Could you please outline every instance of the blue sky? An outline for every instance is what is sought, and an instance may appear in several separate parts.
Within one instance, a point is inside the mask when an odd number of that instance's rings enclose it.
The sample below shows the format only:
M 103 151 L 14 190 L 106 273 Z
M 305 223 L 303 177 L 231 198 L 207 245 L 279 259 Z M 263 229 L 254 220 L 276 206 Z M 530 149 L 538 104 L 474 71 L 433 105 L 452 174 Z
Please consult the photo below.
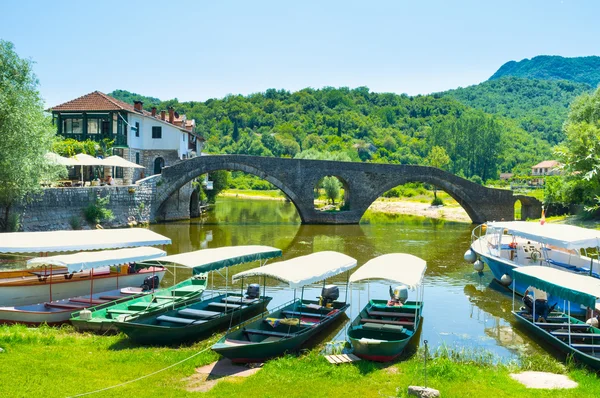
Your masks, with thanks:
M 95 90 L 106 92 L 123 89 L 164 99 L 199 100 L 264 91 L 268 88 L 282 88 L 293 91 L 306 87 L 341 86 L 368 86 L 371 91 L 422 94 L 476 84 L 489 78 L 503 63 L 544 54 L 571 56 L 600 55 L 600 24 L 596 21 L 600 11 L 600 2 L 594 0 L 414 1 L 299 1 L 100 1 L 22 1 L 4 0 L 0 17 L 0 39 L 13 42 L 19 55 L 34 60 L 42 95 L 49 107 Z

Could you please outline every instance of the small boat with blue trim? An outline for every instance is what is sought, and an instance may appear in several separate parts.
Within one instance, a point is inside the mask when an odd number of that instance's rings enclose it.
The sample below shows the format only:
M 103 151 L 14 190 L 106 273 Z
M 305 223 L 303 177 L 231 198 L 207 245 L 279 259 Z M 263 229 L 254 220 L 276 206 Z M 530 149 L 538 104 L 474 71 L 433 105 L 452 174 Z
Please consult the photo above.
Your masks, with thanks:
M 350 282 L 354 284 L 360 281 L 373 280 L 382 280 L 402 284 L 394 289 L 390 288 L 390 300 L 371 299 L 352 322 L 348 328 L 348 338 L 353 348 L 353 353 L 357 356 L 364 359 L 381 362 L 391 361 L 399 357 L 418 331 L 422 318 L 423 277 L 427 266 L 425 260 L 410 254 L 398 253 L 391 253 L 374 258 L 366 263 L 350 276 Z M 408 289 L 416 291 L 418 296 L 416 301 L 408 301 Z
M 515 295 L 513 295 L 513 308 L 512 312 L 520 326 L 537 338 L 564 353 L 572 356 L 578 361 L 596 370 L 600 370 L 600 331 L 597 318 L 591 318 L 584 322 L 571 316 L 571 303 L 576 308 L 584 307 L 590 311 L 599 309 L 598 301 L 600 297 L 600 280 L 586 276 L 572 273 L 566 273 L 558 269 L 542 266 L 531 266 L 515 269 L 513 273 L 515 280 L 545 292 L 548 296 L 561 297 L 566 301 L 563 305 L 567 311 L 555 311 L 548 313 L 547 309 L 543 314 L 537 313 L 539 306 L 533 306 L 529 309 L 519 306 L 515 301 Z M 557 303 L 549 299 L 545 305 L 551 307 Z
M 494 277 L 499 283 L 520 295 L 524 294 L 528 287 L 525 283 L 514 281 L 513 272 L 516 268 L 532 266 L 545 266 L 569 273 L 573 273 L 595 278 L 600 278 L 599 270 L 600 264 L 597 258 L 600 246 L 600 231 L 562 224 L 543 224 L 535 222 L 511 221 L 513 222 L 492 222 L 478 226 L 473 230 L 471 247 L 465 254 L 465 260 L 474 262 L 474 266 L 477 271 L 483 271 L 483 264 L 487 265 Z M 574 315 L 585 315 L 585 307 L 570 309 Z M 558 308 L 562 310 L 562 299 L 558 297 Z
M 357 265 L 357 260 L 342 253 L 330 251 L 322 251 L 267 265 L 267 266 L 239 273 L 233 276 L 234 281 L 255 276 L 269 277 L 285 283 L 294 290 L 294 300 L 275 308 L 268 314 L 253 319 L 230 331 L 211 348 L 215 351 L 235 363 L 262 362 L 268 359 L 297 351 L 309 340 L 327 328 L 340 318 L 349 306 L 347 302 L 347 288 L 345 301 L 338 301 L 340 291 L 336 285 L 323 285 L 319 300 L 304 300 L 304 287 L 350 270 Z M 301 299 L 296 299 L 296 288 L 302 288 Z

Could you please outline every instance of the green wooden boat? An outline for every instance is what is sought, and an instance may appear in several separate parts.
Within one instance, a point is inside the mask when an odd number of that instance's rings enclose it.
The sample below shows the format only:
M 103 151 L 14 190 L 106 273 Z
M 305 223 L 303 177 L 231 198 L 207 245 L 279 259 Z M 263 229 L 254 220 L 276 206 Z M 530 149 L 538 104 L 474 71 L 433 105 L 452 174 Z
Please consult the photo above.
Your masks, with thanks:
M 195 302 L 160 314 L 154 314 L 147 316 L 141 316 L 130 321 L 120 322 L 115 322 L 115 326 L 127 335 L 130 339 L 139 344 L 156 345 L 174 345 L 194 341 L 207 336 L 217 331 L 239 323 L 265 311 L 267 304 L 271 301 L 271 297 L 248 298 L 237 295 L 220 294 L 214 297 Z
M 123 300 L 109 306 L 101 306 L 90 308 L 91 314 L 87 311 L 82 318 L 83 311 L 73 314 L 71 321 L 77 329 L 98 331 L 115 330 L 114 322 L 118 319 L 126 319 L 131 320 L 141 316 L 154 315 L 171 310 L 177 309 L 201 299 L 202 294 L 206 288 L 207 280 L 207 273 L 221 268 L 253 261 L 259 261 L 262 265 L 270 258 L 281 256 L 281 250 L 273 247 L 254 245 L 235 246 L 207 249 L 167 256 L 152 262 L 162 265 L 171 264 L 175 271 L 179 268 L 191 269 L 194 276 L 172 287 L 161 289 L 151 295 L 132 300 Z
M 183 281 L 173 286 L 156 290 L 154 293 L 134 298 L 126 298 L 109 303 L 93 307 L 87 309 L 89 312 L 82 318 L 81 311 L 74 312 L 70 320 L 76 329 L 80 331 L 91 331 L 96 332 L 117 331 L 114 323 L 119 316 L 127 315 L 133 317 L 152 313 L 154 314 L 164 312 L 171 308 L 175 308 L 201 299 L 202 294 L 206 288 L 207 279 L 205 275 L 199 275 Z
M 387 306 L 387 300 L 371 300 L 352 322 L 348 331 L 348 338 L 353 348 L 353 353 L 359 357 L 364 359 L 381 362 L 392 361 L 400 355 L 416 333 L 420 327 L 422 306 L 422 302 L 408 301 L 400 308 Z
M 332 307 L 319 307 L 318 301 L 296 300 L 285 304 L 271 312 L 267 317 L 262 316 L 230 332 L 211 347 L 216 352 L 236 363 L 261 362 L 271 358 L 298 351 L 307 341 L 325 329 L 343 314 L 350 305 L 342 302 L 334 302 Z
M 305 343 L 339 319 L 349 306 L 346 302 L 334 301 L 339 298 L 339 291 L 336 285 L 324 286 L 319 301 L 297 300 L 296 299 L 273 310 L 269 315 L 254 319 L 229 332 L 212 347 L 214 351 L 236 363 L 261 362 L 270 358 L 297 351 Z M 317 282 L 349 270 L 356 266 L 356 260 L 344 254 L 330 251 L 325 251 L 295 258 L 240 273 L 233 276 L 234 281 L 253 276 L 267 276 L 287 283 L 292 288 L 302 288 L 302 297 L 305 285 Z
M 401 253 L 392 253 L 377 257 L 367 262 L 350 277 L 350 283 L 374 279 L 385 280 L 403 284 L 390 292 L 391 296 L 390 300 L 370 300 L 348 327 L 348 338 L 353 348 L 353 353 L 357 356 L 364 359 L 381 362 L 391 361 L 399 357 L 418 331 L 422 320 L 422 301 L 406 301 L 409 289 L 417 290 L 423 297 L 423 286 L 422 281 L 427 267 L 425 261 L 413 255 Z
M 552 312 L 544 319 L 539 319 L 539 314 L 535 314 L 535 305 L 530 313 L 524 307 L 515 311 L 515 300 L 513 294 L 513 309 L 512 313 L 520 326 L 537 338 L 595 370 L 600 370 L 600 329 L 570 316 L 571 302 L 579 309 L 580 305 L 595 310 L 597 302 L 600 298 L 600 287 L 596 278 L 585 275 L 570 273 L 545 266 L 530 266 L 514 269 L 513 274 L 514 280 L 544 291 L 548 294 L 568 300 L 567 312 Z

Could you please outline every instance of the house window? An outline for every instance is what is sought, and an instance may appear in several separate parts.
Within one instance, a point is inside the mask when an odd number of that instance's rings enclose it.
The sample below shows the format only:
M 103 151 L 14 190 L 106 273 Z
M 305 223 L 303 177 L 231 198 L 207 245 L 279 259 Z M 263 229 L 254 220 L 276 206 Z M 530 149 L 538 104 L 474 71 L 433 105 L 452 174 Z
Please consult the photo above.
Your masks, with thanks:
M 90 134 L 98 134 L 99 132 L 99 130 L 98 119 L 88 119 L 87 123 L 88 123 L 87 133 Z
M 137 137 L 141 136 L 140 135 L 139 128 L 140 130 L 139 122 L 135 122 L 135 136 Z
M 65 119 L 63 125 L 63 133 L 68 134 L 82 134 L 82 119 L 74 119 L 68 118 L 70 119 Z
M 153 126 L 152 129 L 152 138 L 155 139 L 161 139 L 162 137 L 162 126 Z
M 140 153 L 138 152 L 136 152 L 135 159 L 136 164 L 140 164 Z
M 185 134 L 182 134 L 182 139 L 184 143 L 185 141 Z

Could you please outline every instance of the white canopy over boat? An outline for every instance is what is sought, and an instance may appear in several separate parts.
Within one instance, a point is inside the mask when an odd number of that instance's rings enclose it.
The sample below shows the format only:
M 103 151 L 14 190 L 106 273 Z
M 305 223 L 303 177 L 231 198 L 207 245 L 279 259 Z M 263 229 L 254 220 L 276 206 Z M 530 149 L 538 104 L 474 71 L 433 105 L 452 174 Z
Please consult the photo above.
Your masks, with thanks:
M 585 305 L 590 308 L 595 308 L 596 302 L 600 297 L 600 279 L 584 275 L 566 272 L 558 269 L 544 266 L 528 266 L 513 268 L 513 275 L 514 279 L 522 283 L 530 285 L 542 290 L 554 296 L 571 301 L 576 303 Z
M 165 257 L 160 259 L 160 263 L 172 263 L 184 266 L 193 269 L 195 274 L 216 270 L 222 268 L 244 263 L 278 257 L 282 255 L 282 251 L 275 247 L 256 245 L 250 245 L 246 246 L 232 246 L 200 250 L 192 252 L 178 254 Z
M 535 241 L 569 249 L 576 249 L 596 247 L 600 247 L 600 231 L 562 224 L 552 224 L 546 223 L 542 225 L 536 222 L 513 221 L 511 222 L 493 222 L 487 224 L 487 228 L 492 228 L 496 230 L 508 230 L 508 233 L 526 238 Z
M 350 276 L 350 283 L 364 280 L 373 279 L 379 279 L 391 281 L 403 284 L 413 290 L 419 287 L 422 282 L 427 266 L 426 261 L 414 255 L 402 253 L 392 253 L 379 256 L 370 260 L 362 266 Z
M 265 276 L 273 278 L 289 284 L 290 288 L 298 288 L 316 282 L 323 280 L 354 268 L 357 264 L 357 260 L 342 253 L 331 251 L 322 251 L 284 261 L 274 263 L 258 268 L 238 273 L 232 277 L 233 283 L 246 277 L 259 276 Z
M 95 268 L 120 265 L 135 262 L 140 262 L 159 258 L 165 256 L 166 252 L 157 248 L 147 247 L 125 248 L 124 249 L 88 252 L 83 252 L 72 254 L 33 258 L 27 261 L 27 266 L 52 265 L 67 267 L 69 272 L 76 272 Z
M 171 239 L 144 228 L 128 228 L 125 229 L 89 230 L 75 231 L 20 232 L 8 233 L 0 233 L 0 253 L 28 253 L 95 250 L 145 246 L 153 246 L 165 244 L 171 244 Z

